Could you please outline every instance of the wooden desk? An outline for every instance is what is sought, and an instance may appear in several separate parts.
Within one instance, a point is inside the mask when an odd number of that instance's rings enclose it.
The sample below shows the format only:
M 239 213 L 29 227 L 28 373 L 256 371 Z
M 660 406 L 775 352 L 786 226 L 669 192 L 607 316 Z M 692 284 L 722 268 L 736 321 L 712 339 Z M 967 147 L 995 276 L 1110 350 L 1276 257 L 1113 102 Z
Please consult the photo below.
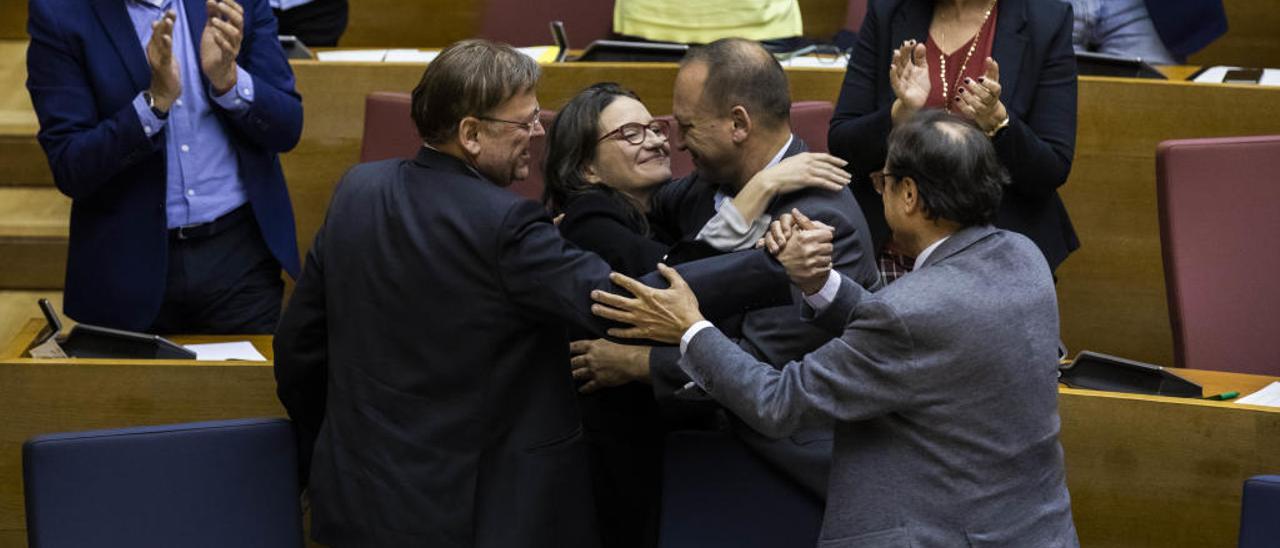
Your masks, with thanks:
M 271 362 L 197 362 L 193 360 L 147 360 L 125 361 L 95 359 L 36 360 L 19 356 L 39 331 L 44 320 L 31 320 L 0 355 L 0 452 L 0 547 L 26 547 L 21 458 L 21 444 L 32 436 L 47 433 L 235 418 L 285 416 L 276 396 Z M 273 355 L 269 336 L 174 337 L 181 344 L 249 339 L 269 360 Z
M 1280 409 L 1246 406 L 1225 402 L 1141 396 L 1061 388 L 1062 441 L 1075 520 L 1084 547 L 1187 546 L 1234 546 L 1238 528 L 1240 495 L 1244 480 L 1251 475 L 1280 472 Z M 38 332 L 41 321 L 31 320 L 0 357 L 0 496 L 0 548 L 25 546 L 20 448 L 24 440 L 42 433 L 230 418 L 282 415 L 269 363 L 229 363 L 184 361 L 38 360 L 17 357 Z M 1247 395 L 1275 378 L 1206 371 L 1178 371 L 1203 385 L 1209 394 L 1235 390 Z M 269 336 L 249 337 L 264 355 L 272 357 Z M 238 337 L 175 337 L 185 343 L 234 339 Z
M 1083 547 L 1235 547 L 1238 534 L 1241 496 L 1244 480 L 1253 475 L 1280 473 L 1280 409 L 1241 405 L 1227 402 L 1120 394 L 1065 388 L 1060 389 L 1061 440 L 1065 451 L 1068 484 L 1076 524 Z M 1209 371 L 1177 370 L 1179 374 L 1203 385 L 1206 395 L 1235 390 L 1247 395 L 1278 379 L 1269 377 Z

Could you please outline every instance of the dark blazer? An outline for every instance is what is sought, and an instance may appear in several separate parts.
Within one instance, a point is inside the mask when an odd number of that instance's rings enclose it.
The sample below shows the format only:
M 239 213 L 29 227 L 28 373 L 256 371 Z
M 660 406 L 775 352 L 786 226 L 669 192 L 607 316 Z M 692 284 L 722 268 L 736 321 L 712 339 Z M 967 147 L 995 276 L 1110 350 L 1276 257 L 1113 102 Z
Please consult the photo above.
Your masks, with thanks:
M 1031 242 L 1016 233 L 980 226 L 963 229 L 938 246 L 922 267 L 873 295 L 844 278 L 835 300 L 815 317 L 811 308 L 806 314 L 832 338 L 820 348 L 778 370 L 746 354 L 715 329 L 705 329 L 692 337 L 681 365 L 718 400 L 759 431 L 781 436 L 803 425 L 836 422 L 834 459 L 819 547 L 1078 547 L 1060 446 L 1057 381 L 1058 312 L 1052 275 Z
M 28 87 L 40 124 L 38 138 L 48 158 L 57 188 L 73 199 L 65 290 L 65 311 L 78 321 L 138 330 L 151 325 L 163 299 L 167 271 L 166 162 L 163 132 L 147 138 L 131 101 L 150 84 L 150 69 L 123 0 L 31 0 L 29 7 Z M 214 107 L 233 144 L 247 195 L 267 245 L 285 270 L 295 277 L 300 269 L 292 211 L 277 154 L 294 148 L 302 129 L 302 109 L 292 73 L 277 40 L 275 19 L 266 0 L 245 0 L 245 33 L 237 63 L 254 78 L 255 96 L 248 113 L 233 117 Z M 189 0 L 184 4 L 197 57 L 206 17 L 204 2 Z
M 1072 44 L 1072 16 L 1070 4 L 1055 0 L 1002 0 L 997 3 L 998 19 L 992 54 L 1000 68 L 1001 98 L 1009 115 L 1011 124 L 992 143 L 1014 182 L 1005 192 L 995 225 L 1024 234 L 1037 244 L 1054 270 L 1080 244 L 1056 189 L 1066 183 L 1072 163 L 1076 133 L 1077 73 Z M 908 38 L 926 42 L 935 0 L 871 0 L 851 58 L 828 134 L 831 152 L 851 162 L 847 168 L 855 177 L 852 187 L 871 228 L 877 250 L 888 239 L 889 229 L 884 219 L 882 202 L 866 175 L 883 167 L 887 153 L 887 138 L 892 126 L 890 111 L 895 97 L 887 77 L 893 50 Z
M 279 398 L 298 427 L 304 465 L 309 459 L 313 538 L 337 546 L 590 546 L 596 543 L 591 495 L 575 393 L 567 364 L 566 327 L 576 327 L 602 337 L 608 324 L 590 313 L 592 289 L 621 291 L 608 282 L 609 265 L 563 240 L 541 206 L 487 182 L 458 159 L 424 148 L 415 160 L 391 160 L 354 166 L 339 184 L 274 341 Z M 750 251 L 695 262 L 680 269 L 713 317 L 787 297 L 783 269 L 763 251 Z M 749 282 L 732 288 L 715 283 L 727 270 L 749 271 Z
M 872 252 L 870 234 L 857 202 L 848 189 L 835 193 L 818 189 L 806 189 L 777 197 L 765 210 L 775 218 L 795 208 L 812 218 L 836 228 L 833 268 L 867 288 L 879 287 L 879 275 Z M 761 361 L 780 366 L 818 347 L 830 337 L 801 320 L 803 298 L 794 288 L 791 301 L 783 305 L 749 312 L 738 318 L 717 323 L 738 345 Z M 831 428 L 819 428 L 803 431 L 782 439 L 766 437 L 732 419 L 730 425 L 738 437 L 761 457 L 785 472 L 818 498 L 825 496 L 831 451 Z M 657 224 L 684 237 L 672 252 L 673 256 L 694 237 L 715 213 L 714 197 L 719 185 L 695 173 L 661 188 L 654 196 L 651 214 Z M 678 395 L 688 393 L 683 388 L 691 379 L 678 365 L 679 349 L 674 347 L 655 347 L 650 353 L 650 374 L 656 399 L 667 406 L 686 405 Z M 783 156 L 788 157 L 809 150 L 797 136 Z
M 651 272 L 670 250 L 669 238 L 662 234 L 645 235 L 646 227 L 629 216 L 619 197 L 602 190 L 590 190 L 569 198 L 562 208 L 565 216 L 559 224 L 560 231 L 564 238 L 584 249 L 591 251 L 599 255 L 615 270 L 633 277 Z M 658 229 L 650 224 L 649 232 Z
M 1167 48 L 1177 56 L 1184 57 L 1202 49 L 1227 32 L 1228 24 L 1222 0 L 1146 0 L 1146 6 L 1151 20 L 1160 38 Z

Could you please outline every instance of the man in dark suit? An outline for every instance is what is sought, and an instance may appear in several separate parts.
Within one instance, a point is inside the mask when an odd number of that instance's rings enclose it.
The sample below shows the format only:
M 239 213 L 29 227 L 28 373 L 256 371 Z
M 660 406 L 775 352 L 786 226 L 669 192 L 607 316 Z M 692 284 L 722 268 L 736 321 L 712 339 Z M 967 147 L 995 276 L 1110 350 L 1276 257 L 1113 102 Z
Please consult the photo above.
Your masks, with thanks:
M 813 187 L 775 197 L 763 211 L 731 213 L 742 222 L 707 224 L 716 214 L 734 206 L 730 198 L 742 191 L 761 170 L 805 153 L 808 146 L 791 133 L 789 118 L 791 104 L 786 75 L 775 59 L 756 42 L 728 38 L 691 51 L 682 62 L 675 83 L 672 108 L 682 136 L 681 144 L 693 157 L 697 170 L 691 175 L 668 184 L 655 194 L 650 215 L 654 224 L 685 239 L 667 256 L 667 262 L 678 262 L 682 255 L 700 256 L 696 249 L 719 251 L 755 245 L 769 221 L 796 207 L 836 229 L 834 268 L 870 290 L 878 286 L 878 274 L 871 251 L 870 234 L 856 200 L 846 187 L 837 192 Z M 691 390 L 690 379 L 678 366 L 679 351 L 673 347 L 626 347 L 605 341 L 574 345 L 584 353 L 577 358 L 579 379 L 607 378 L 598 387 L 633 380 L 651 382 L 659 403 L 706 397 L 697 390 Z M 765 362 L 780 366 L 818 347 L 826 338 L 822 332 L 799 321 L 802 300 L 797 292 L 791 303 L 751 312 L 721 324 L 745 350 Z M 771 439 L 733 422 L 735 432 L 760 455 L 769 460 L 820 498 L 825 491 L 831 446 L 831 431 L 822 428 L 800 432 L 788 439 Z
M 591 291 L 612 288 L 606 262 L 563 241 L 542 206 L 501 188 L 528 175 L 530 137 L 542 133 L 534 90 L 540 71 L 533 60 L 506 45 L 471 39 L 451 46 L 431 63 L 413 94 L 412 114 L 425 145 L 416 158 L 358 165 L 348 172 L 338 186 L 274 341 L 279 396 L 298 428 L 304 466 L 309 461 L 314 539 L 333 546 L 592 546 L 596 544 L 590 483 L 577 403 L 566 363 L 565 327 L 574 326 L 602 337 L 608 325 L 591 315 Z M 781 268 L 762 249 L 716 257 L 680 266 L 693 288 L 720 315 L 739 312 L 754 301 L 777 302 L 790 298 Z M 750 282 L 728 288 L 716 282 L 730 271 L 751 272 Z
M 992 145 L 975 124 L 937 110 L 920 113 L 891 132 L 887 162 L 872 183 L 883 196 L 884 214 L 900 243 L 915 257 L 916 269 L 874 295 L 830 268 L 830 228 L 798 215 L 795 227 L 786 219 L 774 223 L 767 242 L 805 297 L 806 317 L 831 338 L 818 349 L 778 370 L 748 354 L 697 313 L 698 303 L 677 280 L 669 290 L 639 289 L 631 299 L 600 294 L 601 315 L 641 326 L 648 333 L 682 333 L 664 340 L 681 343 L 681 367 L 701 386 L 753 427 L 772 435 L 783 435 L 805 424 L 835 424 L 836 444 L 819 546 L 906 546 L 1079 547 L 1066 484 L 1057 405 L 1058 312 L 1051 270 L 1034 243 L 1022 235 L 992 227 L 1002 192 L 1010 181 Z
M 28 87 L 40 124 L 39 137 L 59 189 L 73 199 L 65 292 L 66 313 L 80 322 L 156 332 L 270 332 L 279 318 L 282 292 L 281 268 L 296 276 L 299 266 L 292 212 L 277 154 L 292 149 L 301 134 L 302 110 L 291 71 L 276 38 L 275 21 L 266 0 L 248 0 L 244 9 L 234 0 L 210 4 L 195 0 L 31 0 L 29 18 Z

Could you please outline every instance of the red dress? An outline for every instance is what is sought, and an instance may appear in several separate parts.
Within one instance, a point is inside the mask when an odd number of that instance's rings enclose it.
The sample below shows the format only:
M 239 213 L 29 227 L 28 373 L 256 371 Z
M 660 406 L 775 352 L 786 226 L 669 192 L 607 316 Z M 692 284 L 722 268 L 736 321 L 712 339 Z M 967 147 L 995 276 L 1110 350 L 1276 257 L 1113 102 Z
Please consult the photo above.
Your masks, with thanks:
M 975 36 L 966 42 L 946 57 L 946 77 L 947 97 L 943 97 L 943 85 L 939 58 L 944 55 L 930 34 L 926 42 L 926 58 L 931 85 L 930 94 L 925 103 L 925 108 L 942 108 L 947 100 L 953 101 L 958 92 L 957 82 L 963 86 L 963 79 L 960 75 L 961 65 L 968 53 L 974 39 L 979 41 L 963 70 L 963 75 L 975 80 L 985 74 L 985 59 L 991 56 L 997 18 L 997 8 L 993 6 L 991 14 Z

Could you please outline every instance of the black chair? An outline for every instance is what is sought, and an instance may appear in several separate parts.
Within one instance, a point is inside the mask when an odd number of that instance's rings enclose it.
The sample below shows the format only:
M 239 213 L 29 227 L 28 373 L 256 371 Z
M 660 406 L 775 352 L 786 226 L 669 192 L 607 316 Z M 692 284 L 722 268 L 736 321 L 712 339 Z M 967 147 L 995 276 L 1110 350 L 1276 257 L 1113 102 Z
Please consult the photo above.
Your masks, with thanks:
M 300 548 L 303 543 L 295 444 L 292 423 L 283 419 L 245 419 L 43 435 L 27 441 L 22 448 L 28 543 L 31 548 L 87 547 L 279 547 Z

